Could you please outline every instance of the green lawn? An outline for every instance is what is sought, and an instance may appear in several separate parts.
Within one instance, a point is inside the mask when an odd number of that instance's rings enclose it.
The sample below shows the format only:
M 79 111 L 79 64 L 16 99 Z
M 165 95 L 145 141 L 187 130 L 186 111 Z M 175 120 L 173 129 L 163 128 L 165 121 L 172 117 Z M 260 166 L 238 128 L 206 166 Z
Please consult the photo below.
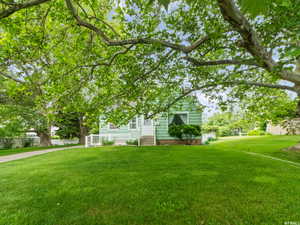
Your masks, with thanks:
M 296 168 L 286 163 L 265 158 L 246 154 L 242 151 L 251 151 L 294 160 L 299 162 L 298 153 L 281 153 L 280 149 L 296 143 L 300 137 L 273 136 L 234 140 L 222 140 L 207 146 L 160 146 L 138 148 L 134 147 L 105 147 L 89 149 L 80 149 L 56 152 L 16 161 L 0 164 L 0 225 L 92 225 L 96 224 L 111 225 L 144 225 L 155 224 L 184 225 L 219 224 L 252 225 L 256 224 L 271 225 L 300 221 L 300 168 Z
M 19 153 L 35 151 L 43 150 L 48 149 L 54 148 L 67 147 L 76 146 L 79 144 L 68 144 L 66 145 L 56 145 L 44 147 L 35 146 L 35 147 L 16 148 L 12 149 L 0 149 L 0 157 L 3 156 L 15 154 Z
M 292 161 L 299 162 L 300 164 L 300 153 L 292 151 L 281 151 L 286 147 L 295 145 L 296 143 L 300 142 L 300 136 L 262 136 L 258 137 L 239 137 L 231 139 L 232 138 L 221 138 L 221 140 L 214 143 L 210 146 L 218 149 L 229 150 L 233 150 L 253 152 L 267 155 Z

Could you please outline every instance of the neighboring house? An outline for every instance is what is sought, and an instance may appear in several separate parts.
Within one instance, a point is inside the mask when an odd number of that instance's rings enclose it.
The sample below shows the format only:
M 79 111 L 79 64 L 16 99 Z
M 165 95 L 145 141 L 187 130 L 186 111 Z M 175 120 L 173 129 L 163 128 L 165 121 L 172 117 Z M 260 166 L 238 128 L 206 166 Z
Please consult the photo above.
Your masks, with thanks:
M 268 123 L 266 128 L 266 132 L 269 133 L 273 135 L 284 135 L 288 134 L 288 133 L 287 129 L 283 127 L 280 125 L 276 125 L 269 123 Z
M 56 133 L 59 129 L 59 127 L 53 126 L 51 126 L 51 137 L 56 136 Z
M 276 125 L 271 124 L 273 123 L 268 123 L 267 126 L 266 131 L 274 135 L 285 135 L 289 134 L 294 135 L 300 135 L 300 118 L 295 118 L 293 119 L 284 121 L 280 124 Z
M 27 137 L 38 137 L 37 134 L 33 128 L 32 128 L 28 130 L 25 134 Z
M 29 137 L 38 137 L 36 131 L 35 132 L 34 128 L 30 128 L 28 132 L 26 132 L 26 136 Z M 51 136 L 55 136 L 57 131 L 59 128 L 54 126 L 51 126 L 51 132 L 50 130 Z
M 169 135 L 168 132 L 169 125 L 172 121 L 175 114 L 179 114 L 182 120 L 185 124 L 201 125 L 202 119 L 202 113 L 201 106 L 196 97 L 192 96 L 188 96 L 174 107 L 168 110 L 168 112 L 161 113 L 155 120 L 151 119 L 147 119 L 143 116 L 137 116 L 132 119 L 127 125 L 118 127 L 111 123 L 107 124 L 103 121 L 100 121 L 100 128 L 99 135 L 91 135 L 87 137 L 87 145 L 99 145 L 103 139 L 109 140 L 113 140 L 116 145 L 121 145 L 126 144 L 126 141 L 132 141 L 137 140 L 140 145 L 155 145 L 174 144 L 178 144 L 182 142 Z M 195 144 L 201 144 L 201 137 L 196 137 L 194 143 Z

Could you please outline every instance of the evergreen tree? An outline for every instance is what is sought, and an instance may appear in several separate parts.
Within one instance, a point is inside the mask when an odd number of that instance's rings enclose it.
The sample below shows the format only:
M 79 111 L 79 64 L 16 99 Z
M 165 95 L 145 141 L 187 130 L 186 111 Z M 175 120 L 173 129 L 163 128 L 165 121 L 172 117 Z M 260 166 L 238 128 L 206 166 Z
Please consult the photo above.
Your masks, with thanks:
M 175 114 L 173 119 L 170 125 L 184 125 L 185 124 L 183 120 L 182 119 L 179 114 Z

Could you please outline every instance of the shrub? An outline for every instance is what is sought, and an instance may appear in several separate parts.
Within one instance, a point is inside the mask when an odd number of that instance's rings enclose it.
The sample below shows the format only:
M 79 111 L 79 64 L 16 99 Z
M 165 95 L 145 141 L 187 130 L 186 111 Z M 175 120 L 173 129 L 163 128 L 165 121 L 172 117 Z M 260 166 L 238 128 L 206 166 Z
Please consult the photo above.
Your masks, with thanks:
M 187 145 L 188 144 L 192 144 L 191 143 L 196 137 L 201 135 L 201 127 L 198 125 L 187 125 L 185 124 L 181 125 L 177 125 L 171 124 L 168 131 L 170 136 L 175 137 L 181 140 L 186 140 Z
M 115 141 L 113 140 L 108 140 L 103 138 L 102 141 L 102 145 L 107 145 L 105 146 L 110 145 L 114 145 Z
M 222 137 L 230 136 L 234 136 L 235 134 L 232 129 L 232 128 L 228 126 L 223 126 L 225 127 L 220 127 L 219 132 L 218 130 L 218 135 Z
M 205 133 L 209 133 L 214 132 L 218 133 L 218 132 L 220 128 L 221 127 L 210 125 L 203 125 L 202 128 L 202 132 Z
M 183 134 L 182 134 L 184 138 L 187 142 L 187 144 L 191 144 L 191 143 L 195 138 L 196 137 L 201 135 L 201 127 L 198 125 L 183 125 Z
M 268 133 L 264 131 L 256 129 L 250 131 L 246 134 L 249 136 L 259 136 L 268 135 Z
M 216 138 L 210 137 L 202 144 L 207 145 L 211 142 L 219 140 Z
M 182 132 L 183 134 L 182 127 L 184 125 L 177 125 L 171 124 L 169 127 L 168 132 L 171 137 L 176 137 L 178 139 L 182 140 Z
M 217 141 L 217 138 L 209 137 L 208 140 L 210 142 Z
M 4 149 L 10 149 L 12 148 L 14 143 L 14 139 L 12 138 L 1 138 L 0 141 L 3 146 Z
M 207 145 L 210 143 L 208 139 L 207 141 L 206 141 L 202 144 Z
M 33 138 L 23 138 L 22 141 L 22 146 L 25 147 L 32 147 L 34 142 Z
M 61 138 L 57 135 L 53 135 L 55 136 L 51 136 L 51 139 L 59 139 Z
M 137 146 L 138 144 L 138 140 L 127 140 L 126 143 L 128 145 L 133 145 Z

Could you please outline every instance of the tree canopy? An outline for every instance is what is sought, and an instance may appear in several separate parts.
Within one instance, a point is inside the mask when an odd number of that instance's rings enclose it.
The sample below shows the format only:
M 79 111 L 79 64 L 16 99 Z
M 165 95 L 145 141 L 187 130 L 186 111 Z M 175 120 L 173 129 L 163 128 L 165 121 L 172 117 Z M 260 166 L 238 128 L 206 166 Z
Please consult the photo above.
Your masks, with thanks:
M 25 96 L 30 99 L 31 110 L 43 116 L 47 122 L 51 123 L 54 112 L 63 108 L 78 112 L 84 111 L 83 117 L 94 121 L 100 114 L 105 115 L 106 119 L 115 123 L 124 123 L 135 114 L 145 114 L 150 117 L 168 108 L 185 96 L 198 90 L 212 98 L 220 98 L 227 102 L 245 100 L 248 96 L 264 94 L 266 98 L 274 96 L 272 89 L 294 92 L 299 98 L 300 92 L 300 68 L 296 66 L 300 53 L 300 0 L 265 0 L 261 1 L 239 0 L 180 0 L 176 1 L 166 0 L 106 0 L 100 1 L 88 0 L 4 0 L 0 2 L 0 76 L 6 91 L 2 96 Z M 300 116 L 300 107 L 293 104 L 296 115 Z

